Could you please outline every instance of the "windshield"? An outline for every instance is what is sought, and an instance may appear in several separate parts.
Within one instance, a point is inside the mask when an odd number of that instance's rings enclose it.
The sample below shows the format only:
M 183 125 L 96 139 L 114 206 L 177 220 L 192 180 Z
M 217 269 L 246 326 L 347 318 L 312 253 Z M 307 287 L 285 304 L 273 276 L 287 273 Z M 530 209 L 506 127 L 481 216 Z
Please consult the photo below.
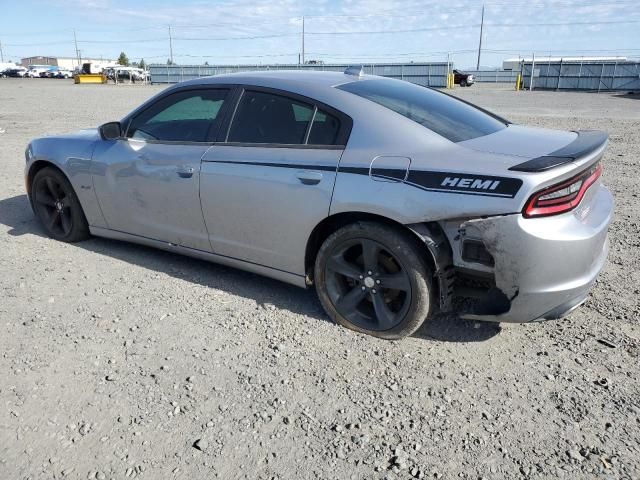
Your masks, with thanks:
M 341 85 L 336 88 L 352 93 L 379 104 L 418 123 L 453 142 L 460 142 L 497 132 L 506 127 L 506 122 L 499 119 L 482 110 L 450 96 L 434 90 L 404 81 L 385 79 L 373 79 L 356 81 Z

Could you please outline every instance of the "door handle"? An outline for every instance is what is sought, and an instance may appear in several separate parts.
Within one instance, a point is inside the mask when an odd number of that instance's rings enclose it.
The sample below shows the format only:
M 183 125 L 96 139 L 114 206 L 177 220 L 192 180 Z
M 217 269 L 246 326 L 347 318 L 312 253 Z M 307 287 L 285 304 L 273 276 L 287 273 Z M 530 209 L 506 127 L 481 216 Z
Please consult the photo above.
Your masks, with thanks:
M 307 185 L 315 185 L 321 182 L 323 176 L 322 173 L 315 171 L 297 171 L 296 176 L 302 184 Z
M 194 173 L 194 168 L 192 167 L 186 166 L 182 166 L 177 168 L 177 174 L 182 178 L 190 178 L 192 177 Z

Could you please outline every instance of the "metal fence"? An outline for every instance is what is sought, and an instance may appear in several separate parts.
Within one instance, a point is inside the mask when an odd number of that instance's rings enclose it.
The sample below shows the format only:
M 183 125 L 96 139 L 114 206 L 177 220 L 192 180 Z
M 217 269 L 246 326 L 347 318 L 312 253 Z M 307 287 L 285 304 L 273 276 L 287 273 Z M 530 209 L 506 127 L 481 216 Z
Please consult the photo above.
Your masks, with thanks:
M 150 65 L 151 83 L 175 83 L 201 77 L 229 73 L 256 71 L 281 70 L 298 70 L 343 71 L 351 64 L 328 64 L 316 65 L 281 64 L 277 65 L 218 65 L 214 66 L 200 65 Z M 448 66 L 447 62 L 438 62 L 436 63 L 414 63 L 402 64 L 396 63 L 364 65 L 364 73 L 399 79 L 425 86 L 440 87 L 446 87 Z
M 552 89 L 587 90 L 592 91 L 623 90 L 627 91 L 640 90 L 640 62 L 634 61 L 608 62 L 597 62 L 591 61 L 579 62 L 573 61 L 569 62 L 556 61 L 539 63 L 527 62 L 522 65 L 522 74 L 525 89 L 529 89 L 533 80 L 533 89 Z
M 519 72 L 517 71 L 497 69 L 495 70 L 465 70 L 465 73 L 473 74 L 477 83 L 510 83 L 515 84 L 516 78 Z

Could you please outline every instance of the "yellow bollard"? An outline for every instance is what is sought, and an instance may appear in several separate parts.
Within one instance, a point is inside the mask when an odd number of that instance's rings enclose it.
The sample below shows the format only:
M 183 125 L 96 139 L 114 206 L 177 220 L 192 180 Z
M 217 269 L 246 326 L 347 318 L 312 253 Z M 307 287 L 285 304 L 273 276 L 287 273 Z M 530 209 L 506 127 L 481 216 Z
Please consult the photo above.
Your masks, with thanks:
M 515 87 L 516 91 L 519 91 L 521 88 L 521 74 L 519 73 L 516 78 L 516 82 Z

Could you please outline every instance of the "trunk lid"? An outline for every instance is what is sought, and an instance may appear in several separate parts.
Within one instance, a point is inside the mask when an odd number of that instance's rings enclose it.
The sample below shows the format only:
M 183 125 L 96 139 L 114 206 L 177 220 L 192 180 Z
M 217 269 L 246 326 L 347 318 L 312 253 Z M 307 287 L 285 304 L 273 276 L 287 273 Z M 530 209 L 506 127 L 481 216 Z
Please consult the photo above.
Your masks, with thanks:
M 515 162 L 507 168 L 512 171 L 529 172 L 540 172 L 584 158 L 599 150 L 603 150 L 606 145 L 608 136 L 605 132 L 595 131 L 585 131 L 571 132 L 521 126 L 517 125 L 509 125 L 508 127 L 492 134 L 461 142 L 457 145 L 479 152 L 522 158 L 522 162 Z

